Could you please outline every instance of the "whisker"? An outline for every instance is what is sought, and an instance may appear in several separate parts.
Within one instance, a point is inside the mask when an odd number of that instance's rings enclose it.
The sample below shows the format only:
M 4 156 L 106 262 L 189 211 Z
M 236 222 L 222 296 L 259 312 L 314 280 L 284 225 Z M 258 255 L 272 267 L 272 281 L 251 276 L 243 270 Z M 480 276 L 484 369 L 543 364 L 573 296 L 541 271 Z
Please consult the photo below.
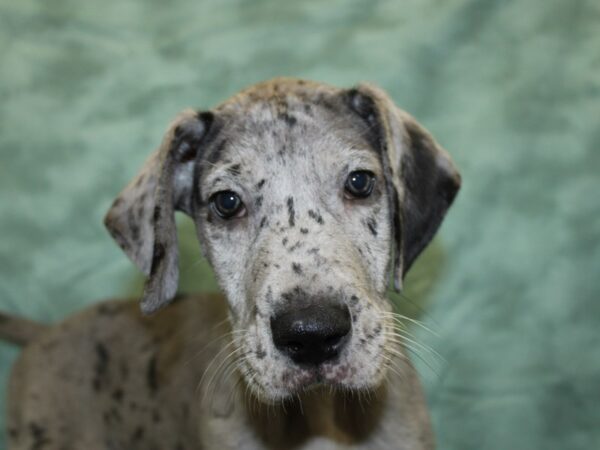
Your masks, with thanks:
M 441 361 L 446 362 L 444 357 L 440 354 L 434 349 L 427 345 L 407 337 L 407 336 L 394 332 L 390 332 L 385 335 L 390 338 L 396 338 L 396 342 L 402 343 L 403 344 L 407 344 L 407 347 L 411 344 L 425 351 Z
M 386 311 L 380 313 L 381 316 L 392 317 L 400 321 L 404 320 L 416 325 L 432 334 L 437 337 L 439 337 L 439 334 L 425 325 L 424 323 L 416 319 L 411 318 L 396 312 Z
M 198 383 L 196 390 L 197 391 L 203 383 L 205 378 L 209 373 L 218 359 L 219 359 L 220 355 L 227 351 L 233 346 L 235 346 L 237 342 L 235 336 L 231 341 L 222 348 L 213 358 L 204 371 L 204 372 Z M 212 380 L 219 369 L 218 368 L 212 376 L 211 379 Z M 226 357 L 224 361 L 231 356 L 231 354 Z M 223 360 L 219 366 L 220 368 L 223 363 Z M 210 380 L 208 384 L 210 386 Z

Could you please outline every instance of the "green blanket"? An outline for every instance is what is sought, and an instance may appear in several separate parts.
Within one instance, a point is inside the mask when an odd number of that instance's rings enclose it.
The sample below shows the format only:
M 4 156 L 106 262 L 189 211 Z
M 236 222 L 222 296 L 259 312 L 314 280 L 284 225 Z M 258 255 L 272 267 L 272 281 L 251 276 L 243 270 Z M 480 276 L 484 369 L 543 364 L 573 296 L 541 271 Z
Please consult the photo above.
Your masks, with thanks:
M 415 326 L 419 339 L 441 355 L 423 349 L 415 358 L 424 381 L 440 449 L 469 450 L 593 449 L 600 440 L 600 1 L 561 0 L 251 1 L 0 0 L 0 309 L 49 323 L 102 298 L 139 294 L 142 278 L 105 232 L 100 222 L 113 197 L 135 172 L 159 140 L 169 120 L 185 106 L 208 107 L 249 84 L 278 75 L 298 76 L 348 86 L 365 79 L 379 84 L 429 128 L 454 157 L 463 175 L 463 188 L 438 237 L 408 277 L 406 295 L 395 298 L 402 310 L 424 322 L 436 335 Z M 210 271 L 200 257 L 190 221 L 181 218 L 183 290 L 216 290 Z M 2 342 L 0 352 L 0 408 L 5 405 L 6 380 L 18 350 Z

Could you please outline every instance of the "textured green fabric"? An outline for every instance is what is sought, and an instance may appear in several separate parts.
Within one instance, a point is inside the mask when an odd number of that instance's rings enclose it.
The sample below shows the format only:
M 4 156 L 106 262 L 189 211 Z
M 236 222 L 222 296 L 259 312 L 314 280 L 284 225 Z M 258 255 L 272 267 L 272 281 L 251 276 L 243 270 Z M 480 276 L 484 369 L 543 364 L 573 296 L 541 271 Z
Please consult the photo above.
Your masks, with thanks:
M 600 89 L 600 4 L 597 0 L 479 1 L 472 0 L 348 1 L 162 1 L 0 0 L 0 309 L 44 321 L 53 321 L 102 298 L 138 294 L 143 280 L 102 228 L 101 218 L 118 190 L 132 177 L 177 111 L 188 106 L 207 108 L 249 84 L 278 75 L 292 75 L 348 86 L 365 79 L 379 84 L 432 131 L 454 157 L 463 174 L 464 186 L 436 241 L 410 275 L 400 307 L 424 321 L 438 336 L 415 327 L 419 340 L 435 348 L 441 357 L 425 352 L 417 362 L 425 384 L 440 449 L 472 450 L 592 449 L 600 442 Z M 190 221 L 181 219 L 184 290 L 217 288 L 204 261 L 200 260 Z M 0 343 L 0 386 L 4 386 L 17 349 Z M 5 402 L 5 388 L 1 389 L 0 406 Z

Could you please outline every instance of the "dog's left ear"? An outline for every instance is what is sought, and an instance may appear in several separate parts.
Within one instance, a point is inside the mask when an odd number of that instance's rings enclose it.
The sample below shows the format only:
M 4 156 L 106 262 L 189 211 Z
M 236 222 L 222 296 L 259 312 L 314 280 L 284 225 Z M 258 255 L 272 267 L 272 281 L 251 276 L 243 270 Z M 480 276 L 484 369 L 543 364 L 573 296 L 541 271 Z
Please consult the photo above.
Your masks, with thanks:
M 402 279 L 416 258 L 432 239 L 454 199 L 461 185 L 461 177 L 449 155 L 434 139 L 412 116 L 396 107 L 387 94 L 377 87 L 366 84 L 362 84 L 346 92 L 351 109 L 361 117 L 366 125 L 365 135 L 380 152 L 386 178 L 392 215 L 395 245 L 394 266 L 394 284 L 396 291 L 402 288 Z
M 214 119 L 211 112 L 199 113 L 190 109 L 180 113 L 170 126 L 165 134 L 159 149 L 152 154 L 139 173 L 122 191 L 116 198 L 105 217 L 104 223 L 112 236 L 127 255 L 148 278 L 145 285 L 141 306 L 143 313 L 151 313 L 168 303 L 175 296 L 178 285 L 178 251 L 175 218 L 174 214 L 177 209 L 191 215 L 193 206 L 192 198 L 194 165 L 200 148 Z

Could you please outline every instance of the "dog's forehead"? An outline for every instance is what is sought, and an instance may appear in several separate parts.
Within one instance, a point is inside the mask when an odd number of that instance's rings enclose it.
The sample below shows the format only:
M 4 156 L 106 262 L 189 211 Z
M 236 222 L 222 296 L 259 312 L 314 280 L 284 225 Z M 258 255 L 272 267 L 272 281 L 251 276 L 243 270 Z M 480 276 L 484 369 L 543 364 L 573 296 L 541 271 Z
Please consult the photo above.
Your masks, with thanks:
M 215 110 L 224 119 L 219 138 L 215 142 L 207 157 L 209 163 L 208 172 L 227 171 L 235 176 L 241 167 L 255 174 L 273 169 L 283 172 L 299 170 L 317 173 L 353 160 L 373 160 L 375 156 L 364 134 L 364 124 L 350 112 L 339 90 L 325 85 L 299 80 L 280 79 L 257 85 L 233 97 Z
M 266 130 L 272 132 L 277 129 L 284 130 L 290 130 L 319 124 L 330 123 L 336 119 L 344 109 L 339 89 L 316 83 L 301 80 L 281 79 L 276 79 L 269 82 L 261 83 L 245 90 L 234 96 L 216 108 L 217 113 L 224 115 L 229 123 L 229 129 L 238 134 L 252 134 Z

